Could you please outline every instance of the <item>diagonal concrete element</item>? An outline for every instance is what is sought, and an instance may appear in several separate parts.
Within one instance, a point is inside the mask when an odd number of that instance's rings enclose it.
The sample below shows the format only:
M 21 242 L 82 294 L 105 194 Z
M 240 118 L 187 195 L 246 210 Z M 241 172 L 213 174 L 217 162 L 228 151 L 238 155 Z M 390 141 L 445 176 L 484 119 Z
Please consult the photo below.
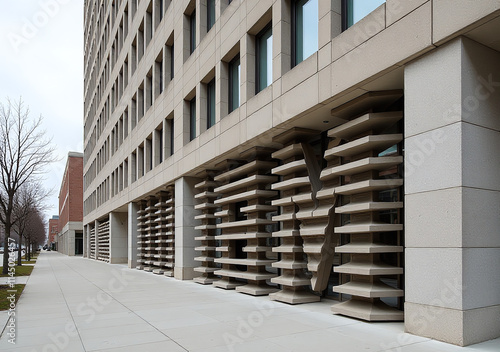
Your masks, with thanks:
M 313 291 L 320 292 L 327 288 L 332 266 L 334 261 L 335 247 L 338 242 L 338 235 L 335 234 L 333 229 L 336 218 L 334 209 L 337 202 L 337 196 L 333 193 L 328 193 L 329 197 L 317 197 L 321 190 L 327 189 L 331 189 L 332 185 L 336 184 L 341 181 L 339 179 L 325 183 L 320 180 L 321 170 L 312 147 L 308 144 L 302 143 L 309 179 L 311 183 L 312 210 L 303 213 L 302 208 L 305 203 L 298 203 L 299 211 L 297 218 L 301 221 L 300 230 L 300 234 L 304 242 L 304 251 L 308 257 L 308 270 L 312 272 L 311 285 Z

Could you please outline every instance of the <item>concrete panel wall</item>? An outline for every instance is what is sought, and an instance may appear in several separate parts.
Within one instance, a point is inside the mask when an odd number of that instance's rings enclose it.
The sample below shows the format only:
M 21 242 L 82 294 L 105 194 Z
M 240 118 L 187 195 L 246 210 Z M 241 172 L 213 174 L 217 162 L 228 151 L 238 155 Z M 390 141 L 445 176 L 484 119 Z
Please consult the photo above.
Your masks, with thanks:
M 127 212 L 128 220 L 128 231 L 127 238 L 128 248 L 127 252 L 128 262 L 128 268 L 135 268 L 137 264 L 137 217 L 137 213 L 139 209 L 137 203 L 132 203 L 132 202 L 128 204 L 128 214 Z
M 76 231 L 81 232 L 83 231 L 83 222 L 70 222 L 65 223 L 67 224 L 62 228 L 62 231 L 58 234 L 57 247 L 58 252 L 71 256 L 75 256 L 75 237 Z
M 196 255 L 195 248 L 197 243 L 194 239 L 200 232 L 193 228 L 201 223 L 194 219 L 195 215 L 194 207 L 195 203 L 194 195 L 197 193 L 194 187 L 194 185 L 202 180 L 195 178 L 183 177 L 175 181 L 175 262 L 174 277 L 178 279 L 185 280 L 191 279 L 197 275 L 193 269 L 198 266 L 198 262 L 193 261 Z
M 500 336 L 498 313 L 500 306 L 500 279 L 497 268 L 500 264 L 500 240 L 498 233 L 500 214 L 500 154 L 500 114 L 500 54 L 466 38 L 459 38 L 405 67 L 405 125 L 406 277 L 405 327 L 408 332 L 460 345 L 467 345 Z
M 114 212 L 110 214 L 110 264 L 123 263 L 127 263 L 128 253 L 128 222 L 127 213 L 118 213 Z

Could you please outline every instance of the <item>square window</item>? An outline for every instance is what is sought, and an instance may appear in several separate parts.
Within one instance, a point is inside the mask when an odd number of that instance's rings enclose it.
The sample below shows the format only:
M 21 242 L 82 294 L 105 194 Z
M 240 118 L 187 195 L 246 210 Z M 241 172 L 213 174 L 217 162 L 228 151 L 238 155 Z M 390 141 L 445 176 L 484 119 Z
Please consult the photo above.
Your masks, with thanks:
M 345 30 L 361 20 L 381 5 L 387 1 L 384 0 L 343 0 L 342 8 L 343 16 L 343 30 Z
M 196 12 L 195 10 L 191 13 L 190 18 L 190 53 L 191 55 L 194 51 L 196 47 Z
M 240 106 L 240 58 L 238 54 L 229 64 L 229 113 L 230 113 Z
M 190 106 L 190 141 L 191 141 L 196 138 L 196 97 L 195 97 L 189 102 Z
M 272 29 L 271 25 L 269 25 L 261 31 L 257 36 L 257 49 L 256 54 L 257 58 L 256 63 L 257 67 L 256 68 L 256 93 L 261 91 L 272 83 Z
M 169 135 L 170 143 L 170 155 L 173 155 L 174 153 L 174 141 L 175 135 L 174 126 L 174 122 L 173 118 L 168 120 L 167 119 L 170 133 Z
M 216 94 L 215 87 L 215 79 L 212 79 L 207 85 L 207 129 L 208 129 L 214 125 L 215 125 L 215 92 Z
M 215 0 L 207 0 L 207 32 L 212 28 L 215 23 Z
M 294 65 L 298 64 L 306 59 L 318 50 L 318 0 L 295 0 L 293 6 L 293 21 L 292 26 L 293 52 Z

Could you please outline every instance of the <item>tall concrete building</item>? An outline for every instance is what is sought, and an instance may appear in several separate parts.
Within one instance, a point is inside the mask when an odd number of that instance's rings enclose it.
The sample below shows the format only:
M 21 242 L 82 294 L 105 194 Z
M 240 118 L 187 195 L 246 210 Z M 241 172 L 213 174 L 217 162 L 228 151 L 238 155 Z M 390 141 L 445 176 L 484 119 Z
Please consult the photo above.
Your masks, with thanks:
M 407 332 L 460 345 L 468 345 L 500 336 L 500 282 L 497 269 L 500 265 L 500 50 L 500 2 L 496 0 L 177 0 L 90 1 L 85 1 L 84 256 L 112 263 L 128 263 L 129 267 L 252 295 L 267 295 L 272 300 L 296 304 L 332 299 L 332 312 L 368 321 L 402 320 Z
M 62 253 L 70 256 L 83 254 L 83 160 L 83 153 L 73 152 L 69 152 L 60 190 L 59 197 L 59 215 L 58 226 L 59 228 L 57 244 L 57 250 Z

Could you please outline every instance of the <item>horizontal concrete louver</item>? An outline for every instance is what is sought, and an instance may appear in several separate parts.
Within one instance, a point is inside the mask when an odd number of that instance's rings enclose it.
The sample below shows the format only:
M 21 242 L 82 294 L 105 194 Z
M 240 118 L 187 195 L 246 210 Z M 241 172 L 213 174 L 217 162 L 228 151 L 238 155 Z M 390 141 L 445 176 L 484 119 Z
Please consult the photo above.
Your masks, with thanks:
M 201 225 L 194 228 L 201 231 L 201 236 L 194 237 L 196 241 L 200 241 L 199 246 L 195 247 L 195 251 L 200 251 L 201 255 L 194 258 L 194 260 L 200 262 L 200 266 L 193 268 L 195 272 L 201 273 L 201 276 L 195 277 L 193 281 L 202 284 L 211 284 L 218 278 L 214 274 L 217 269 L 214 261 L 215 257 L 215 250 L 216 246 L 215 241 L 216 225 L 215 227 L 216 217 L 214 214 L 217 208 L 213 201 L 220 195 L 213 190 L 219 185 L 211 176 L 207 176 L 205 180 L 195 185 L 195 188 L 200 192 L 194 196 L 200 202 L 194 208 L 201 213 L 195 216 L 195 220 L 201 221 Z
M 139 231 L 138 240 L 141 247 L 140 248 L 143 260 L 142 261 L 143 266 L 141 270 L 152 272 L 155 268 L 153 263 L 154 261 L 154 255 L 157 255 L 156 245 L 154 241 L 157 237 L 156 233 L 157 233 L 155 221 L 156 216 L 155 213 L 157 209 L 155 206 L 156 202 L 156 198 L 150 196 L 145 203 L 142 204 L 139 212 L 138 223 Z
M 368 113 L 329 131 L 328 136 L 337 141 L 342 140 L 344 144 L 332 145 L 325 153 L 325 159 L 329 161 L 341 159 L 341 163 L 331 163 L 321 172 L 321 179 L 324 183 L 342 176 L 344 184 L 334 188 L 334 192 L 348 200 L 347 204 L 334 208 L 337 214 L 349 216 L 351 220 L 342 226 L 336 226 L 334 230 L 336 234 L 344 234 L 350 237 L 349 243 L 336 247 L 336 253 L 349 255 L 350 261 L 334 267 L 334 272 L 350 275 L 350 281 L 334 287 L 333 291 L 343 294 L 351 295 L 351 299 L 331 307 L 332 312 L 370 321 L 395 320 L 403 320 L 403 312 L 391 307 L 383 302 L 381 298 L 404 296 L 403 290 L 387 284 L 387 277 L 394 277 L 403 273 L 403 268 L 385 263 L 382 254 L 393 253 L 400 253 L 404 250 L 400 243 L 400 238 L 403 227 L 400 216 L 395 221 L 385 222 L 381 221 L 381 213 L 402 208 L 403 204 L 398 193 L 396 199 L 384 200 L 379 199 L 380 191 L 398 189 L 404 181 L 397 176 L 385 178 L 381 175 L 383 171 L 397 168 L 404 160 L 397 150 L 387 156 L 380 153 L 402 141 L 403 136 L 398 133 L 384 132 L 390 127 L 396 124 L 403 116 L 402 112 L 389 112 L 385 113 Z
M 138 214 L 138 224 L 137 269 L 152 272 L 159 275 L 173 276 L 175 243 L 174 242 L 174 227 L 175 229 L 173 188 L 169 185 L 166 191 L 161 191 L 155 196 L 150 196 L 147 200 L 140 203 Z
M 272 236 L 267 227 L 275 223 L 268 214 L 275 211 L 276 207 L 272 206 L 270 200 L 277 195 L 277 191 L 270 190 L 270 184 L 276 181 L 277 177 L 270 175 L 271 168 L 276 166 L 276 162 L 269 160 L 271 152 L 260 148 L 255 148 L 242 154 L 242 159 L 247 160 L 243 165 L 226 171 L 215 177 L 214 180 L 222 184 L 213 190 L 221 196 L 213 203 L 222 209 L 215 214 L 221 221 L 215 225 L 222 233 L 215 238 L 221 241 L 221 246 L 217 247 L 216 251 L 220 252 L 220 257 L 214 260 L 222 265 L 222 269 L 215 271 L 221 278 L 213 283 L 214 286 L 226 289 L 234 288 L 239 292 L 255 295 L 266 295 L 277 290 L 265 282 L 277 275 L 265 269 L 276 260 L 268 257 L 268 253 L 272 254 L 268 241 Z M 241 202 L 245 202 L 243 206 L 236 208 Z M 237 211 L 243 218 L 237 219 Z
M 109 264 L 110 258 L 110 237 L 109 224 L 109 220 L 105 220 L 107 221 L 100 222 L 98 226 L 97 237 L 97 259 L 101 261 L 108 262 Z
M 304 198 L 312 202 L 312 190 L 304 155 L 304 145 L 300 142 L 311 136 L 319 135 L 318 131 L 294 128 L 276 137 L 273 141 L 282 144 L 283 148 L 273 153 L 272 157 L 283 161 L 282 165 L 273 169 L 271 173 L 281 176 L 281 181 L 273 184 L 271 189 L 280 191 L 280 199 L 274 200 L 271 204 L 281 207 L 281 214 L 272 218 L 281 223 L 281 229 L 273 233 L 272 237 L 281 239 L 281 245 L 273 248 L 273 252 L 281 253 L 281 260 L 272 264 L 276 268 L 281 269 L 281 275 L 270 280 L 274 283 L 281 285 L 281 290 L 270 295 L 270 299 L 292 304 L 296 304 L 320 301 L 320 296 L 309 293 L 310 279 L 306 274 L 307 262 L 304 253 L 303 240 L 300 234 L 299 220 L 297 218 L 298 207 L 293 198 Z
M 154 246 L 156 253 L 153 254 L 153 273 L 158 274 L 162 274 L 166 276 L 172 277 L 175 264 L 175 238 L 174 234 L 175 228 L 175 219 L 174 214 L 175 210 L 173 197 L 174 191 L 173 187 L 169 186 L 166 191 L 161 191 L 156 195 L 157 201 L 154 206 L 155 209 L 154 214 L 154 224 L 156 231 L 156 236 L 153 236 L 149 239 Z
M 92 227 L 90 230 L 90 258 L 95 260 L 96 259 L 96 244 L 95 227 Z
M 156 225 L 155 221 L 156 217 L 155 213 L 157 209 L 155 206 L 157 200 L 153 197 L 149 197 L 147 201 L 147 207 L 145 208 L 145 212 L 146 220 L 145 218 L 146 231 L 145 246 L 146 252 L 146 265 L 144 269 L 146 271 L 153 272 L 155 268 L 154 263 L 154 257 L 157 253 L 157 246 L 155 240 L 157 237 L 157 232 Z

